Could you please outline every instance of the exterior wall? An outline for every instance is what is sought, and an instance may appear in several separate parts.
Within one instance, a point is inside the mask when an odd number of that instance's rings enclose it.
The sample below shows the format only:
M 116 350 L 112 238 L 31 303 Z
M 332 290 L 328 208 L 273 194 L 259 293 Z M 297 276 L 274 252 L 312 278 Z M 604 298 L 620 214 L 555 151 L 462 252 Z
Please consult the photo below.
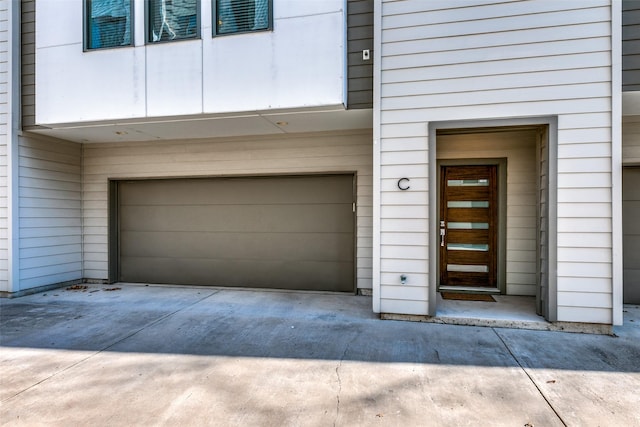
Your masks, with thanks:
M 332 0 L 296 2 L 285 0 L 273 0 L 274 31 L 211 37 L 211 2 L 202 0 L 201 39 L 145 45 L 144 1 L 135 1 L 135 47 L 130 47 L 83 52 L 83 0 L 36 2 L 36 55 L 38 66 L 36 100 L 36 124 L 47 124 L 197 114 L 208 114 L 342 105 L 346 103 L 345 0 Z
M 631 117 L 626 117 L 623 122 L 622 131 L 622 156 L 623 164 L 628 165 L 640 165 L 640 116 L 633 116 Z
M 19 290 L 82 279 L 81 212 L 81 145 L 76 143 L 30 136 L 20 136 L 19 141 L 19 212 L 20 218 L 19 225 L 20 241 L 19 246 L 20 268 L 20 279 Z
M 506 291 L 508 295 L 536 295 L 536 234 L 537 230 L 536 217 L 537 205 L 536 194 L 538 177 L 536 159 L 537 136 L 535 131 L 523 131 L 519 132 L 503 132 L 460 135 L 446 135 L 438 136 L 437 159 L 507 158 L 507 198 L 506 257 Z
M 371 132 L 350 132 L 346 133 L 323 133 L 280 136 L 181 141 L 128 143 L 84 144 L 83 161 L 83 194 L 82 203 L 83 219 L 84 277 L 94 279 L 108 279 L 108 179 L 129 178 L 186 177 L 236 175 L 300 174 L 334 172 L 357 172 L 357 288 L 371 288 L 372 224 L 372 191 Z
M 622 21 L 623 25 L 622 30 L 622 50 L 623 56 L 622 91 L 635 91 L 640 90 L 640 2 L 633 0 L 622 0 Z
M 8 201 L 8 179 L 7 175 L 8 171 L 8 149 L 7 145 L 8 135 L 0 133 L 0 291 L 7 291 L 10 289 L 9 280 L 9 227 L 8 210 L 9 206 Z M 6 128 L 4 117 L 0 117 L 0 129 Z M 7 94 L 0 93 L 0 105 L 4 104 L 3 99 Z
M 29 61 L 33 61 L 33 54 L 28 54 L 33 36 L 33 0 L 21 2 L 5 0 L 0 2 L 0 292 L 15 293 L 33 288 L 82 278 L 81 261 L 80 170 L 81 148 L 78 144 L 43 138 L 18 133 L 20 125 L 20 103 L 18 87 L 27 80 L 27 84 L 22 92 L 22 101 L 29 103 L 29 74 L 33 83 L 33 63 L 29 71 Z M 15 43 L 20 35 L 20 31 L 26 47 L 21 52 Z M 23 75 L 19 74 L 21 64 Z
M 362 108 L 373 108 L 373 22 L 374 0 L 347 0 L 347 41 L 348 63 L 348 105 L 349 109 Z M 369 49 L 371 55 L 369 60 L 363 60 L 362 53 L 363 49 Z
M 21 33 L 21 45 L 22 49 L 21 56 L 21 74 L 22 82 L 21 86 L 22 110 L 22 125 L 23 129 L 32 127 L 35 123 L 35 22 L 35 0 L 21 0 L 21 18 L 22 22 Z
M 380 140 L 380 237 L 381 245 L 379 294 L 380 311 L 414 314 L 428 314 L 428 246 L 431 242 L 425 227 L 428 221 L 428 122 L 543 116 L 558 116 L 557 151 L 557 321 L 613 323 L 612 139 L 612 6 L 608 0 L 591 0 L 579 2 L 545 2 L 533 1 L 490 3 L 471 0 L 457 3 L 413 0 L 404 2 L 382 1 L 380 16 L 380 75 L 376 76 L 381 96 L 376 118 L 380 125 L 375 134 Z M 414 190 L 400 193 L 393 188 L 401 176 L 411 176 Z M 415 279 L 411 288 L 399 284 L 400 274 L 408 274 Z M 416 224 L 424 224 L 414 232 Z
M 10 7 L 10 0 L 0 0 L 0 291 L 10 291 L 9 274 L 9 205 L 8 201 L 9 191 L 8 187 L 9 183 L 9 161 L 11 138 L 11 125 L 9 111 L 12 105 L 10 92 L 11 78 L 9 59 L 11 54 L 9 29 Z

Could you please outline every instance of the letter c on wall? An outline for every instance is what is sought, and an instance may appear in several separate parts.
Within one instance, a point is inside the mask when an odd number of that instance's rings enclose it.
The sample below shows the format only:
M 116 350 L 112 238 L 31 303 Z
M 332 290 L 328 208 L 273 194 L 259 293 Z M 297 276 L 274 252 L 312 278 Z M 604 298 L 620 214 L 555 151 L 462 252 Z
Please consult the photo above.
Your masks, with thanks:
M 410 187 L 409 182 L 410 182 L 409 178 L 401 178 L 400 180 L 399 178 L 397 185 L 400 190 L 404 191 L 410 189 Z

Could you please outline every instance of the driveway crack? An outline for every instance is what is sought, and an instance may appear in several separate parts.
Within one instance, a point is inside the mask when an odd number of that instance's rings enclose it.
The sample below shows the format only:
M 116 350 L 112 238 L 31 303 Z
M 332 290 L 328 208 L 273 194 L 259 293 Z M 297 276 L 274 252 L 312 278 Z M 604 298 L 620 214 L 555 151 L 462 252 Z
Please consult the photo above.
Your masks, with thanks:
M 336 396 L 336 414 L 333 425 L 335 427 L 339 416 L 340 410 L 340 397 L 342 386 L 339 369 L 340 369 L 342 363 L 342 359 L 338 364 L 335 369 L 338 383 L 338 390 Z
M 566 427 L 567 423 L 563 419 L 562 417 L 553 406 L 549 400 L 545 395 L 536 382 L 531 376 L 526 368 L 524 367 L 503 338 L 498 332 L 495 328 L 491 328 L 498 338 L 502 343 L 513 359 L 517 363 L 520 368 L 525 374 L 537 390 L 540 395 L 544 400 L 562 424 L 562 425 Z
M 346 346 L 340 359 L 335 369 L 338 384 L 338 388 L 336 396 L 336 415 L 333 424 L 334 427 L 336 426 L 340 413 L 340 406 L 341 402 L 340 400 L 342 388 L 342 383 L 340 373 L 340 369 L 345 358 L 348 350 L 350 346 L 351 342 L 349 342 Z

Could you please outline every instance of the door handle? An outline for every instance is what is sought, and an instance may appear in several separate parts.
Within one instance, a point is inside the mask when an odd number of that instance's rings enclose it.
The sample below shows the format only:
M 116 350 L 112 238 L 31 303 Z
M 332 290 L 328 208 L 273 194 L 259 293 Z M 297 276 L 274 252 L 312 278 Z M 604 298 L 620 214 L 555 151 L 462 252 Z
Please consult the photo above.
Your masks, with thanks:
M 441 228 L 440 230 L 440 234 L 441 238 L 440 246 L 443 247 L 445 246 L 445 236 L 446 232 L 445 228 Z

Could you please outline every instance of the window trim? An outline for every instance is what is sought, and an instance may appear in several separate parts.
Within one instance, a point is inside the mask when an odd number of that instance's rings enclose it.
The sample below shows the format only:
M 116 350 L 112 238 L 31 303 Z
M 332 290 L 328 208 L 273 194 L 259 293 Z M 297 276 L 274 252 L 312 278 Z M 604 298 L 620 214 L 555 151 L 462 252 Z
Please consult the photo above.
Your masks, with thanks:
M 159 45 L 167 43 L 172 43 L 186 41 L 201 40 L 201 17 L 202 13 L 201 6 L 201 0 L 196 0 L 196 34 L 194 37 L 186 38 L 179 38 L 171 40 L 165 40 L 153 41 L 151 36 L 152 30 L 152 26 L 150 20 L 151 1 L 145 0 L 144 2 L 145 38 L 145 45 Z
M 83 0 L 82 4 L 83 6 L 83 52 L 87 52 L 117 49 L 135 47 L 135 13 L 134 0 L 129 0 L 129 23 L 130 39 L 129 44 L 125 45 L 91 48 L 90 45 L 91 40 L 90 33 L 91 28 L 90 24 L 91 4 L 93 0 Z
M 274 4 L 273 0 L 267 0 L 268 4 L 268 23 L 267 28 L 255 30 L 251 30 L 239 31 L 236 32 L 219 34 L 218 31 L 217 8 L 218 2 L 220 0 L 211 0 L 212 37 L 222 37 L 238 35 L 245 34 L 260 33 L 262 32 L 273 31 L 274 26 L 273 23 L 273 4 Z

